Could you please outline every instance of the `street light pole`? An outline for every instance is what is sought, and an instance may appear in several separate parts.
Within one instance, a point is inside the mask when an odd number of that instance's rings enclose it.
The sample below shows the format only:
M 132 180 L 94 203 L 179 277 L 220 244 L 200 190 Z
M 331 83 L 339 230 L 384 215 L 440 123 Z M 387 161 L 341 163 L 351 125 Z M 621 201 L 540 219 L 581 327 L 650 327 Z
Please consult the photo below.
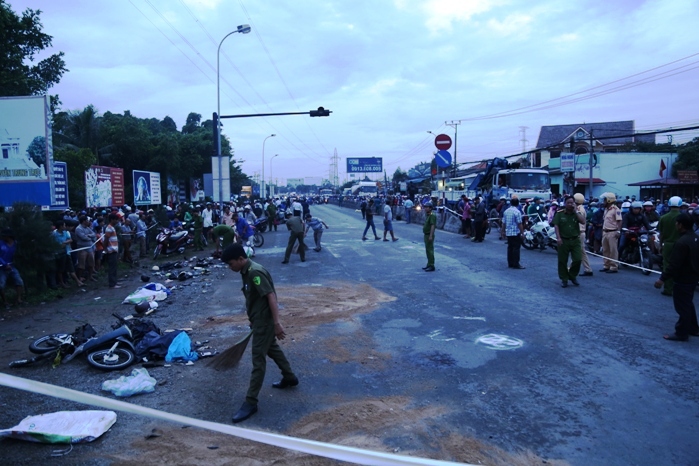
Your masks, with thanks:
M 279 156 L 279 154 L 275 154 L 270 160 L 270 181 L 271 193 L 271 197 L 274 197 L 274 193 L 273 176 L 273 159 Z
M 270 134 L 272 135 L 266 137 L 263 141 L 262 152 L 262 166 L 261 177 L 260 194 L 260 198 L 262 199 L 266 198 L 265 182 L 264 169 L 264 164 L 265 158 L 264 154 L 265 150 L 265 146 L 266 140 L 270 138 L 270 137 L 274 137 L 277 135 L 275 134 Z
M 223 210 L 223 183 L 222 164 L 221 141 L 221 128 L 220 117 L 221 113 L 220 108 L 220 53 L 221 47 L 226 38 L 235 33 L 240 33 L 245 34 L 249 33 L 251 29 L 249 25 L 245 24 L 243 25 L 239 25 L 236 30 L 231 32 L 224 37 L 218 45 L 217 54 L 217 117 L 218 115 L 217 130 L 216 153 L 218 158 L 219 192 L 219 201 L 221 205 L 221 213 Z

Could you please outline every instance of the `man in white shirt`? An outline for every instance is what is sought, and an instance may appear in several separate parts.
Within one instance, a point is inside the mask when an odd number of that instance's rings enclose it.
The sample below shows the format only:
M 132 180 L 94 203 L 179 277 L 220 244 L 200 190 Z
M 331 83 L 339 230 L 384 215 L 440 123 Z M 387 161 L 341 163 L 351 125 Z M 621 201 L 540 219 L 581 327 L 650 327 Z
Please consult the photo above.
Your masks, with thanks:
M 203 226 L 203 233 L 208 242 L 213 242 L 210 234 L 213 227 L 213 211 L 211 206 L 211 202 L 207 202 L 206 207 L 202 212 Z
M 384 217 L 383 221 L 384 227 L 383 240 L 388 241 L 387 237 L 387 233 L 390 232 L 391 237 L 394 242 L 398 240 L 394 235 L 392 223 L 392 212 L 390 199 L 388 199 L 384 205 Z
M 411 212 L 414 205 L 414 204 L 410 198 L 409 198 L 405 200 L 404 205 L 406 219 L 406 223 L 409 224 L 411 223 Z

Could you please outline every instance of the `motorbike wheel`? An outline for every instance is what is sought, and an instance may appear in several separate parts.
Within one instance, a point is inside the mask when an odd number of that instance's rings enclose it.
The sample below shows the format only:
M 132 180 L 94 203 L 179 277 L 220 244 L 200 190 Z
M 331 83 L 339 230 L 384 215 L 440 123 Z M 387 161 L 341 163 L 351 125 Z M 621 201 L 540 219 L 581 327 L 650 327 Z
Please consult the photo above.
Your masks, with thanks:
M 532 240 L 525 237 L 522 241 L 522 245 L 525 249 L 529 250 L 533 250 L 537 247 Z
M 155 248 L 153 255 L 153 259 L 158 259 L 156 258 L 160 255 L 162 247 L 161 245 L 157 245 Z
M 264 242 L 264 237 L 257 231 L 256 231 L 253 237 L 253 245 L 255 248 L 259 248 L 263 246 Z
M 652 268 L 652 262 L 648 253 L 642 257 L 641 265 L 642 267 L 642 273 L 647 276 L 651 274 Z
M 113 351 L 106 349 L 96 351 L 87 355 L 88 363 L 93 366 L 101 370 L 108 371 L 119 370 L 127 367 L 135 362 L 136 358 L 134 353 L 130 349 L 122 347 L 118 347 Z
M 59 339 L 65 339 L 71 335 L 65 334 L 51 334 L 42 337 L 31 343 L 30 342 L 29 349 L 31 353 L 37 354 L 41 354 L 56 350 L 61 344 Z

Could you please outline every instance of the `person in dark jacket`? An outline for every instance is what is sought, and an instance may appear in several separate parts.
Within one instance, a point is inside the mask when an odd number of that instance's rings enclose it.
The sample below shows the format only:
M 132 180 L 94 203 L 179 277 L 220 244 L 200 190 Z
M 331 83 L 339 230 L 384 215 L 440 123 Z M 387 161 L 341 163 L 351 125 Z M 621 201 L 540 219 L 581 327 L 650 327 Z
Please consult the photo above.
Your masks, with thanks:
M 672 278 L 674 282 L 673 293 L 673 303 L 679 318 L 675 326 L 675 334 L 664 335 L 665 340 L 678 341 L 687 341 L 690 335 L 699 336 L 699 326 L 693 299 L 699 276 L 699 238 L 692 230 L 693 222 L 689 215 L 683 213 L 676 216 L 675 225 L 680 237 L 675 242 L 671 252 L 668 265 L 664 270 L 661 276 L 654 284 L 655 288 L 661 288 L 668 279 Z

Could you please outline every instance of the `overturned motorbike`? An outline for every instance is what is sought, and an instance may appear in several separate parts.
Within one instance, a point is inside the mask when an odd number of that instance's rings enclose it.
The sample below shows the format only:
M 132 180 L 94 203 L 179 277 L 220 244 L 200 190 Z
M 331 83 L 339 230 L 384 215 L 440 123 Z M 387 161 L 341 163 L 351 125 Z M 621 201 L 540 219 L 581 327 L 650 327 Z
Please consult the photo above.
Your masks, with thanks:
M 538 215 L 529 219 L 533 222 L 531 225 L 524 233 L 522 245 L 525 249 L 531 250 L 538 249 L 543 251 L 547 247 L 557 250 L 558 245 L 555 228 L 551 226 L 547 220 Z
M 119 319 L 119 323 L 113 326 L 114 330 L 98 337 L 92 325 L 86 324 L 79 327 L 71 334 L 56 333 L 47 335 L 36 340 L 29 345 L 29 350 L 38 356 L 11 362 L 9 367 L 19 367 L 28 365 L 44 359 L 52 358 L 55 365 L 68 362 L 83 353 L 87 355 L 88 364 L 102 370 L 109 371 L 122 369 L 136 362 L 133 326 L 141 324 L 137 318 L 127 321 L 114 314 Z

